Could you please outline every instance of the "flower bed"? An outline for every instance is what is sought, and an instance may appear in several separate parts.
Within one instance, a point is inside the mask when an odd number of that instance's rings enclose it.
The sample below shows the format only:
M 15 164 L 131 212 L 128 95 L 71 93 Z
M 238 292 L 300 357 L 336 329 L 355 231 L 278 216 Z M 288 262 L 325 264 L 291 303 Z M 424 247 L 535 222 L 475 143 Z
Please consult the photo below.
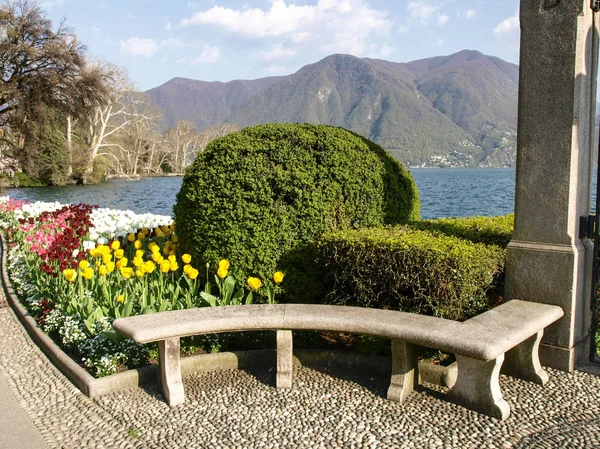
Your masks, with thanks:
M 195 265 L 188 254 L 179 254 L 177 237 L 172 217 L 106 209 L 88 205 L 64 205 L 57 203 L 27 203 L 3 197 L 0 201 L 0 226 L 6 229 L 8 240 L 8 269 L 11 281 L 20 299 L 43 331 L 50 335 L 91 373 L 99 377 L 115 373 L 121 365 L 131 368 L 144 365 L 154 356 L 152 347 L 136 344 L 114 332 L 110 324 L 114 319 L 131 315 L 195 307 L 250 303 L 254 301 L 254 292 L 265 293 L 267 302 L 275 302 L 275 287 L 284 277 L 279 271 L 266 285 L 258 278 L 248 278 L 248 294 L 229 274 L 229 261 L 221 260 L 214 283 L 208 282 L 210 264 Z M 206 266 L 206 283 L 201 287 L 198 266 Z

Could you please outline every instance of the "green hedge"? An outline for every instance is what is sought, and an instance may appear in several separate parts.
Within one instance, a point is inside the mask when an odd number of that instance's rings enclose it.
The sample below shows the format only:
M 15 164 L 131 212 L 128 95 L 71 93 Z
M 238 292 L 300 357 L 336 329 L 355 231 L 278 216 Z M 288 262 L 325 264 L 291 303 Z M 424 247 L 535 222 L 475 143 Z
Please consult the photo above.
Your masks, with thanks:
M 463 320 L 482 312 L 494 304 L 503 286 L 506 232 L 510 233 L 512 217 L 431 220 L 410 225 L 385 228 L 374 228 L 328 233 L 322 236 L 317 243 L 321 261 L 325 266 L 331 283 L 326 301 L 330 303 L 395 309 L 459 320 Z M 503 245 L 481 243 L 476 240 L 499 242 Z M 469 239 L 461 238 L 455 235 L 461 235 Z
M 411 175 L 402 165 L 376 144 L 344 129 L 322 125 L 296 124 L 270 124 L 247 128 L 214 141 L 201 153 L 187 170 L 174 209 L 181 250 L 190 253 L 194 260 L 216 264 L 221 257 L 231 260 L 231 273 L 244 284 L 247 276 L 256 276 L 268 281 L 276 270 L 282 270 L 286 275 L 283 285 L 289 300 L 293 295 L 312 296 L 308 291 L 317 283 L 307 280 L 315 275 L 311 260 L 313 242 L 318 235 L 327 231 L 402 223 L 419 219 L 418 191 Z
M 432 220 L 428 220 L 418 221 L 410 223 L 410 228 L 429 231 L 436 235 L 448 235 L 457 237 L 477 243 L 482 243 L 506 247 L 511 239 L 514 226 L 514 214 L 510 214 L 505 216 L 493 217 L 482 216 L 462 218 L 443 218 Z

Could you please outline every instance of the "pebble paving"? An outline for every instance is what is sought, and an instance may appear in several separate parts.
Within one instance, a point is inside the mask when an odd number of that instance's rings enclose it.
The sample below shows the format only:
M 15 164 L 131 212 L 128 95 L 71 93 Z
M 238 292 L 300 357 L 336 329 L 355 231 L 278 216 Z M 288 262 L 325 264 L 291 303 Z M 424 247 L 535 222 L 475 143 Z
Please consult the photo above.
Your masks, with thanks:
M 15 393 L 20 403 L 51 448 L 238 448 L 498 448 L 600 448 L 600 377 L 578 372 L 570 374 L 548 369 L 551 381 L 544 387 L 504 376 L 500 380 L 504 397 L 511 406 L 511 416 L 503 422 L 475 413 L 443 400 L 443 388 L 427 386 L 412 394 L 403 405 L 385 400 L 386 379 L 341 369 L 329 371 L 295 367 L 295 389 L 277 391 L 273 369 L 261 368 L 192 374 L 184 378 L 187 400 L 185 404 L 172 408 L 165 405 L 155 383 L 106 395 L 94 401 L 83 395 L 52 365 L 31 341 L 10 309 L 0 308 L 0 371 Z

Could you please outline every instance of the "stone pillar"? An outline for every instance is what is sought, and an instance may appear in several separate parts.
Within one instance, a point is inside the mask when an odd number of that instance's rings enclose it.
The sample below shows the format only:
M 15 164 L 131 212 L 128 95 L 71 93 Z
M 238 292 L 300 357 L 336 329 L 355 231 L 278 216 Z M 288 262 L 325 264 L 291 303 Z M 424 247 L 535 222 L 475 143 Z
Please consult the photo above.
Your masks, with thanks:
M 597 37 L 590 0 L 521 0 L 520 12 L 521 34 L 515 213 L 515 230 L 509 246 L 506 273 L 506 297 L 557 305 L 564 309 L 565 316 L 546 330 L 540 349 L 540 360 L 543 365 L 572 372 L 577 362 L 587 357 L 589 341 L 592 243 L 579 238 L 579 217 L 589 215 L 591 182 L 596 86 Z

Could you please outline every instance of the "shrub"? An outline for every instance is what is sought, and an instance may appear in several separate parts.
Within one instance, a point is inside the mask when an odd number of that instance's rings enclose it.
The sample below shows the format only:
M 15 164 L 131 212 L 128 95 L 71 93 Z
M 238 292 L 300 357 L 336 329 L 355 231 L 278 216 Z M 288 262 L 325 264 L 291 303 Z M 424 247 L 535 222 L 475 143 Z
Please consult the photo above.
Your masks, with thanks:
M 304 301 L 317 293 L 307 291 L 316 286 L 306 279 L 312 275 L 312 241 L 323 232 L 406 222 L 419 219 L 419 204 L 416 186 L 410 173 L 378 145 L 344 129 L 321 125 L 297 124 L 271 124 L 251 127 L 213 141 L 187 170 L 174 209 L 181 249 L 191 254 L 194 260 L 205 260 L 215 264 L 221 258 L 231 259 L 231 272 L 239 281 L 253 275 L 269 280 L 274 271 L 280 269 L 286 273 L 285 287 L 289 299 L 294 289 L 302 291 Z
M 429 231 L 436 235 L 448 235 L 457 237 L 477 243 L 482 243 L 506 247 L 510 241 L 514 227 L 514 214 L 510 214 L 505 216 L 491 217 L 482 216 L 462 218 L 443 218 L 432 220 L 417 221 L 410 224 L 410 228 Z
M 498 246 L 472 242 L 455 237 L 397 226 L 390 228 L 352 230 L 323 234 L 318 243 L 319 251 L 333 280 L 333 288 L 327 299 L 329 303 L 384 308 L 431 315 L 458 320 L 464 320 L 490 307 L 492 299 L 487 297 L 487 291 L 501 284 L 505 259 L 505 249 Z

